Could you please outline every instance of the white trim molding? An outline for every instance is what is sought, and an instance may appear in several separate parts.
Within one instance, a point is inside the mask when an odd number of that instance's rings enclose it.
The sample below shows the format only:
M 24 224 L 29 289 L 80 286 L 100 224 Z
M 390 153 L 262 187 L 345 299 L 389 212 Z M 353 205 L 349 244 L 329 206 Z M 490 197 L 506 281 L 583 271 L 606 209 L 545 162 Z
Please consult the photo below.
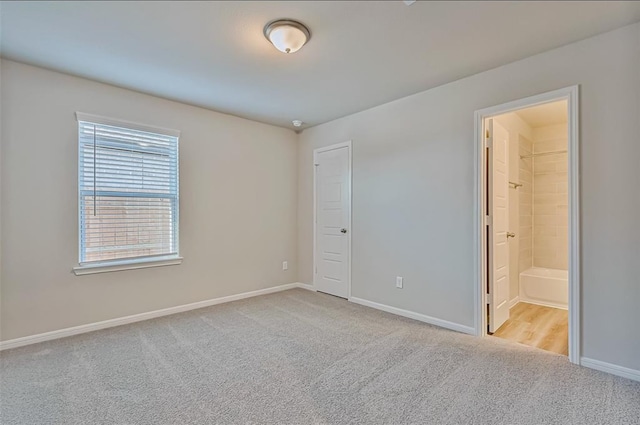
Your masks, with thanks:
M 298 282 L 298 283 L 295 284 L 297 288 L 299 288 L 307 290 L 314 292 L 318 292 L 312 284 L 307 284 Z
M 144 259 L 130 259 L 118 261 L 111 261 L 92 264 L 90 263 L 77 266 L 73 268 L 73 271 L 76 276 L 109 272 L 155 267 L 175 265 L 179 265 L 183 262 L 183 257 L 174 256 L 165 257 Z
M 515 297 L 509 301 L 509 309 L 513 308 L 516 305 L 521 301 L 519 296 L 517 296 Z
M 390 306 L 359 298 L 355 297 L 350 297 L 348 301 L 361 305 L 390 313 L 412 319 L 426 323 L 466 334 L 475 335 L 475 328 L 436 318 L 419 313 Z
M 189 311 L 248 298 L 274 293 L 296 288 L 301 288 L 308 289 L 308 285 L 296 283 L 282 285 L 243 293 L 196 302 L 143 313 L 76 326 L 4 341 L 0 341 L 0 351 L 16 348 L 29 345 L 109 328 Z
M 539 305 L 541 306 L 564 310 L 568 310 L 568 305 L 564 304 L 555 303 L 551 302 L 547 302 L 541 301 L 537 299 L 530 299 L 526 297 L 522 297 L 519 301 L 521 301 L 525 303 Z
M 575 364 L 580 364 L 580 310 L 580 249 L 579 152 L 579 85 L 568 87 L 495 106 L 475 111 L 474 164 L 474 177 L 475 181 L 474 196 L 474 283 L 475 335 L 480 336 L 487 335 L 486 294 L 487 280 L 486 265 L 486 239 L 484 210 L 483 206 L 486 205 L 486 188 L 484 183 L 486 178 L 485 163 L 486 142 L 484 136 L 484 123 L 485 119 L 517 110 L 555 101 L 566 100 L 568 105 L 569 211 L 569 300 L 568 304 L 569 316 L 569 361 Z
M 640 382 L 640 370 L 636 370 L 605 362 L 588 358 L 582 357 L 580 360 L 580 364 L 585 367 L 607 373 Z

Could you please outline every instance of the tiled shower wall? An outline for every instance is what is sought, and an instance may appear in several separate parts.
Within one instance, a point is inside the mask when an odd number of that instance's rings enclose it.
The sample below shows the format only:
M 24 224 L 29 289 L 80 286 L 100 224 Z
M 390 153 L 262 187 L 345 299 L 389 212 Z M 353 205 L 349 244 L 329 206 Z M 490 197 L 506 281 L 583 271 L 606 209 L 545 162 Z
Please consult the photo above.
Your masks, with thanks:
M 519 234 L 519 272 L 529 269 L 533 266 L 533 158 L 527 158 L 519 160 L 519 183 L 523 185 L 517 189 L 519 200 L 519 226 L 518 230 Z M 533 153 L 533 145 L 532 141 L 520 134 L 518 146 L 520 156 L 529 155 Z
M 568 270 L 568 158 L 566 153 L 534 157 L 533 163 L 533 266 L 539 267 Z M 534 128 L 533 153 L 538 154 L 547 152 L 566 151 L 568 146 L 567 124 L 550 126 Z M 521 167 L 526 167 L 525 160 L 521 160 Z M 521 247 L 521 265 L 523 255 Z

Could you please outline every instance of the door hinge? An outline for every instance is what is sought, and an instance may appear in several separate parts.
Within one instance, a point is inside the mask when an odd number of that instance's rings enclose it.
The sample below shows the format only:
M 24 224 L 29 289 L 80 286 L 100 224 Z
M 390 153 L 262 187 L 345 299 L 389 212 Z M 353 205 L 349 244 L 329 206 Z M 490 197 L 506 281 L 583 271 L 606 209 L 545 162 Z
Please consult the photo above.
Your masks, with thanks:
M 490 295 L 488 292 L 486 295 L 486 304 L 489 305 L 491 304 L 491 300 Z
M 490 226 L 491 224 L 492 219 L 490 215 L 486 215 L 485 218 L 485 224 L 486 226 Z
M 489 130 L 486 130 L 485 138 L 488 139 L 490 138 L 490 134 Z

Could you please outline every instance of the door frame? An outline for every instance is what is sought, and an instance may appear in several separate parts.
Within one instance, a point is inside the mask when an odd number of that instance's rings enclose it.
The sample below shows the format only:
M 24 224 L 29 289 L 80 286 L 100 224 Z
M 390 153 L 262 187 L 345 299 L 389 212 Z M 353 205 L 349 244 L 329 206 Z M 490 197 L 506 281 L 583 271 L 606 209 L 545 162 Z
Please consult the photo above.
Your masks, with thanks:
M 313 152 L 313 290 L 317 289 L 316 281 L 317 269 L 316 258 L 317 250 L 317 160 L 318 154 L 329 151 L 343 148 L 347 148 L 348 156 L 348 172 L 347 195 L 348 199 L 349 215 L 347 238 L 347 250 L 348 272 L 347 276 L 348 294 L 347 299 L 351 299 L 351 291 L 352 257 L 351 253 L 352 243 L 352 153 L 352 140 L 347 141 L 315 149 Z
M 474 224 L 474 261 L 475 265 L 474 282 L 474 328 L 477 336 L 487 336 L 486 302 L 487 272 L 486 219 L 483 214 L 487 196 L 485 180 L 487 177 L 485 168 L 486 158 L 486 143 L 484 135 L 484 123 L 485 119 L 521 109 L 555 101 L 566 100 L 568 105 L 568 167 L 569 201 L 568 210 L 569 262 L 568 331 L 569 335 L 568 348 L 568 358 L 571 363 L 580 364 L 580 310 L 580 258 L 579 147 L 579 86 L 576 85 L 481 109 L 475 111 L 474 176 L 475 181 Z

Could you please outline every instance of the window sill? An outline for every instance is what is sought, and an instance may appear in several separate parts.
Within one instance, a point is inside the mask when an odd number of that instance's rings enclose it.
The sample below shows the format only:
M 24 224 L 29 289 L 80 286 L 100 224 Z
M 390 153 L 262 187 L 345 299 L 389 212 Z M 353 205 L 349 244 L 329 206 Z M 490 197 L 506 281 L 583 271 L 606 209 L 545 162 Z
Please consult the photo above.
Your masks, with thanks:
M 139 260 L 130 260 L 114 261 L 99 263 L 82 265 L 73 268 L 73 273 L 77 276 L 92 274 L 138 269 L 156 267 L 175 265 L 181 264 L 184 258 L 175 256 L 177 257 L 164 257 L 152 259 Z

